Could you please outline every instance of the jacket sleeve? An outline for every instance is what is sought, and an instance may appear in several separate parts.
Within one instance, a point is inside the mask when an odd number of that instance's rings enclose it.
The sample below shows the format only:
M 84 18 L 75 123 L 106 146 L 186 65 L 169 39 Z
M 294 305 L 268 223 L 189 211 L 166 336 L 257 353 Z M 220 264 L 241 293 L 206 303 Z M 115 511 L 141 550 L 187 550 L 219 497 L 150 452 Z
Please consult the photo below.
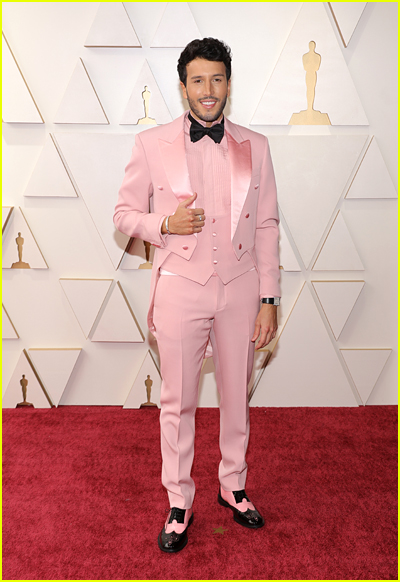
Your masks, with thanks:
M 153 194 L 153 186 L 145 150 L 139 133 L 135 139 L 135 144 L 133 148 L 131 158 L 125 169 L 125 175 L 120 190 L 113 218 L 114 223 L 117 229 L 128 236 L 139 238 L 161 248 L 165 248 L 165 238 L 161 233 L 161 226 L 165 216 L 157 213 L 150 213 L 150 199 Z
M 280 297 L 281 293 L 280 289 L 279 252 L 278 242 L 279 238 L 279 219 L 277 203 L 277 193 L 274 172 L 267 138 L 265 138 L 265 147 L 260 176 L 260 188 L 257 215 L 257 221 L 255 241 L 255 249 L 260 279 L 260 298 L 267 297 Z

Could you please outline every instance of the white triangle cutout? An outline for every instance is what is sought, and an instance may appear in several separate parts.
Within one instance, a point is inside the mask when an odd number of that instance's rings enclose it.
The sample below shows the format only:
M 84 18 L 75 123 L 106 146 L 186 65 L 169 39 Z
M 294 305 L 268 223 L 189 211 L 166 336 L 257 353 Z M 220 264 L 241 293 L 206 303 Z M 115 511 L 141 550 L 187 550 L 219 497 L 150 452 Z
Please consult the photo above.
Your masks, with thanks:
M 19 337 L 17 332 L 3 304 L 2 307 L 2 339 L 18 339 Z
M 200 39 L 202 37 L 189 7 L 188 3 L 178 2 L 172 2 L 167 4 L 150 47 L 184 47 L 194 39 Z
M 366 404 L 387 361 L 391 353 L 392 349 L 342 349 L 341 352 L 354 382 L 364 404 Z
M 144 241 L 140 239 L 136 238 L 132 242 L 124 253 L 123 258 L 121 262 L 120 269 L 125 270 L 131 270 L 143 268 L 149 268 L 149 263 L 152 265 L 154 258 L 155 247 L 151 244 L 150 249 L 149 262 L 146 262 L 146 251 Z
M 41 115 L 24 78 L 13 55 L 3 32 L 2 43 L 2 84 L 3 88 L 2 99 L 2 116 L 3 122 L 10 123 L 44 123 L 43 119 Z
M 334 222 L 329 232 L 322 248 L 312 269 L 318 271 L 325 270 L 353 270 L 362 271 L 364 268 L 358 253 L 345 222 L 341 212 L 338 211 Z
M 344 46 L 347 47 L 367 3 L 359 2 L 330 2 L 329 4 L 343 42 Z
M 346 196 L 347 199 L 357 199 L 361 198 L 378 199 L 390 199 L 397 198 L 397 193 L 375 138 L 373 137 Z
M 17 268 L 48 269 L 48 266 L 40 250 L 29 226 L 22 212 L 21 207 L 17 210 L 15 209 L 12 215 L 12 219 L 9 224 L 3 243 L 3 269 Z M 22 251 L 22 259 L 20 259 L 19 252 L 20 248 Z
M 60 279 L 60 283 L 65 293 L 73 311 L 86 338 L 88 337 L 94 323 L 112 283 L 112 279 Z
M 67 349 L 57 348 L 51 348 L 47 349 L 43 348 L 36 349 L 31 347 L 29 354 L 38 372 L 45 387 L 51 394 L 54 405 L 58 406 L 62 395 L 64 391 L 70 376 L 81 352 L 81 348 L 71 348 Z
M 2 405 L 3 408 L 15 408 L 17 404 L 23 402 L 23 395 L 21 382 L 27 381 L 27 388 L 26 401 L 32 404 L 36 408 L 51 408 L 51 405 L 40 383 L 35 369 L 26 351 L 23 350 L 4 394 Z M 50 394 L 48 393 L 51 402 L 52 400 Z
M 141 45 L 127 13 L 123 3 L 119 2 L 101 2 L 84 46 L 89 47 L 140 47 Z
M 91 338 L 93 342 L 97 341 L 102 342 L 144 342 L 144 337 L 126 296 L 119 281 L 117 284 L 114 288 Z
M 280 238 L 279 236 L 279 251 L 280 265 L 284 271 L 293 271 L 291 272 L 301 271 L 301 269 L 287 235 L 281 222 L 279 225 Z
M 149 401 L 147 395 L 147 387 L 146 383 L 148 383 L 150 390 L 150 402 L 156 404 L 158 408 L 160 408 L 161 380 L 160 373 L 156 364 L 150 351 L 148 351 L 144 358 L 139 371 L 124 404 L 123 408 L 127 409 L 138 408 Z
M 117 270 L 131 237 L 116 230 L 112 220 L 115 208 L 117 194 L 121 186 L 124 176 L 124 168 L 131 155 L 135 140 L 135 134 L 73 133 L 57 133 L 55 137 L 66 163 L 92 218 L 103 243 L 113 265 Z
M 145 60 L 137 80 L 132 91 L 131 95 L 120 123 L 120 125 L 134 125 L 138 124 L 139 120 L 150 119 L 155 123 L 147 123 L 147 125 L 164 124 L 173 120 L 147 61 Z M 149 106 L 147 117 L 145 115 L 145 110 L 144 99 L 142 95 L 145 91 L 146 86 L 148 92 L 147 97 Z
M 312 281 L 312 283 L 327 319 L 336 340 L 338 339 L 359 296 L 365 284 L 365 281 Z
M 309 266 L 343 192 L 356 166 L 367 139 L 365 135 L 331 136 L 312 136 L 270 136 L 271 151 L 278 191 L 278 204 L 306 268 Z
M 10 207 L 4 206 L 2 208 L 2 234 L 4 235 L 8 224 L 10 220 L 14 207 Z
M 55 124 L 109 124 L 109 123 L 83 62 L 82 59 L 79 59 L 73 73 L 54 120 Z
M 357 406 L 357 402 L 325 327 L 322 321 L 308 287 L 305 284 L 302 290 L 270 359 L 251 401 L 251 406 L 267 406 L 282 407 L 305 406 Z
M 315 50 L 321 57 L 321 62 L 317 74 L 317 82 L 315 92 L 314 110 L 328 114 L 331 125 L 368 125 L 367 119 L 340 47 L 333 30 L 323 3 L 304 2 L 294 25 L 251 121 L 252 125 L 288 125 L 293 114 L 307 109 L 305 73 L 302 61 L 303 55 L 308 52 L 310 40 L 317 44 Z
M 77 194 L 57 149 L 53 137 L 49 134 L 30 179 L 23 196 L 58 197 L 76 197 Z

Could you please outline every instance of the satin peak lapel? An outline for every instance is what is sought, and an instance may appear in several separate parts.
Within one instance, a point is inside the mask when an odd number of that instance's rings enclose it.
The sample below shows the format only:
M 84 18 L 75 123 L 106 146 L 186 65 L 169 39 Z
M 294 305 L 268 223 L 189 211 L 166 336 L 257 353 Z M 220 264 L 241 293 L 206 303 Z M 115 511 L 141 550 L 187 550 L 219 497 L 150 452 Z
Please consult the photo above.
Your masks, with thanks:
M 251 180 L 252 174 L 251 145 L 250 140 L 239 142 L 234 139 L 231 134 L 227 132 L 229 154 L 231 173 L 231 239 L 233 239 L 239 220 L 242 209 L 247 196 Z
M 189 173 L 186 158 L 184 135 L 183 129 L 172 143 L 161 139 L 158 140 L 163 165 L 167 178 L 172 190 L 180 203 L 194 193 L 190 184 Z M 195 207 L 194 202 L 189 208 Z

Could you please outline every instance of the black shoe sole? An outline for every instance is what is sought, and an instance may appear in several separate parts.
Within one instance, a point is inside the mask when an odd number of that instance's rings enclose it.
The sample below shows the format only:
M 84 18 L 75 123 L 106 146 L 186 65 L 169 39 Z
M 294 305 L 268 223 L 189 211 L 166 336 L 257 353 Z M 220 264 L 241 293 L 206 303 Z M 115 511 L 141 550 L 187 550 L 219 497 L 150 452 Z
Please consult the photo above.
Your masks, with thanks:
M 233 516 L 234 521 L 240 525 L 247 528 L 252 529 L 258 529 L 264 526 L 265 524 L 264 520 L 258 525 L 252 525 L 245 522 L 241 520 L 240 519 L 237 515 L 237 510 L 224 500 L 220 494 L 219 492 L 218 495 L 218 503 L 222 506 L 226 507 L 232 510 L 234 515 Z
M 188 542 L 188 538 L 186 535 L 185 541 L 184 541 L 182 546 L 177 549 L 173 548 L 169 549 L 164 548 L 160 542 L 160 538 L 161 534 L 159 534 L 158 539 L 158 545 L 161 551 L 165 552 L 166 553 L 176 553 L 184 549 L 186 546 Z M 186 532 L 193 521 L 194 514 L 192 514 L 189 520 L 188 525 L 184 533 Z

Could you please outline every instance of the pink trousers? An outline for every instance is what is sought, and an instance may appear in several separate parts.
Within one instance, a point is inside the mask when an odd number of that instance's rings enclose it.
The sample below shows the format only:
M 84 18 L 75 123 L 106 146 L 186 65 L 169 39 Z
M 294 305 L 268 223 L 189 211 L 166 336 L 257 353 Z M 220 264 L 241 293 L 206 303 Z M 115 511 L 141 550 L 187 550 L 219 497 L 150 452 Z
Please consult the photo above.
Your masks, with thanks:
M 220 440 L 221 460 L 219 468 L 219 482 L 225 491 L 242 490 L 245 485 L 247 466 L 245 458 L 249 434 L 248 383 L 251 375 L 254 357 L 254 344 L 250 341 L 254 331 L 255 320 L 259 310 L 259 280 L 257 271 L 253 270 L 238 277 L 225 286 L 218 276 L 212 276 L 204 286 L 180 276 L 161 275 L 155 294 L 154 319 L 160 355 L 162 380 L 160 422 L 161 426 L 162 482 L 168 492 L 170 506 L 185 509 L 192 508 L 195 487 L 191 474 L 194 451 L 195 415 L 198 399 L 198 386 L 206 345 L 211 338 L 217 384 L 220 397 Z

